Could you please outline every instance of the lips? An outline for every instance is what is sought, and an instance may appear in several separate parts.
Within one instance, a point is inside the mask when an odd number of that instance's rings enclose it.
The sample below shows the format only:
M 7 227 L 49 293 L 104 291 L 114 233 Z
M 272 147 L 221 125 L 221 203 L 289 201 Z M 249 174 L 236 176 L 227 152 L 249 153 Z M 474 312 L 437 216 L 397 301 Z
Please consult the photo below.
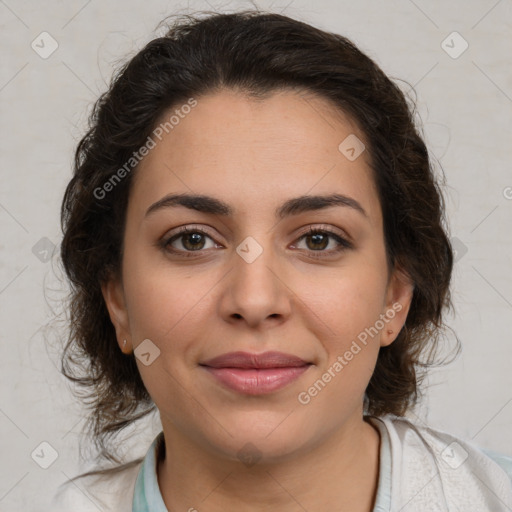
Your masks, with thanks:
M 243 394 L 254 395 L 267 394 L 283 388 L 301 375 L 312 365 L 296 356 L 279 352 L 267 352 L 260 354 L 252 354 L 244 352 L 233 352 L 218 356 L 200 364 L 217 381 L 225 387 Z
M 270 351 L 260 354 L 253 354 L 245 352 L 233 352 L 220 355 L 201 364 L 213 368 L 253 368 L 257 369 L 295 367 L 305 366 L 309 363 L 296 356 L 280 352 Z

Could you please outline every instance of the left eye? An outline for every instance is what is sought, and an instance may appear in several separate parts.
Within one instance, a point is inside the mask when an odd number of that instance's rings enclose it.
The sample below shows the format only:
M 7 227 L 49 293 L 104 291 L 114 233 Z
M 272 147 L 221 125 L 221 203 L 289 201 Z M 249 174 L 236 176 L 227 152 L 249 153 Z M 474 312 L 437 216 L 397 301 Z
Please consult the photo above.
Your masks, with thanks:
M 315 252 L 336 252 L 351 247 L 351 244 L 346 240 L 340 236 L 332 232 L 324 230 L 312 230 L 298 238 L 299 241 L 306 240 L 306 249 Z M 335 247 L 329 250 L 325 250 L 329 245 L 330 240 L 335 240 Z

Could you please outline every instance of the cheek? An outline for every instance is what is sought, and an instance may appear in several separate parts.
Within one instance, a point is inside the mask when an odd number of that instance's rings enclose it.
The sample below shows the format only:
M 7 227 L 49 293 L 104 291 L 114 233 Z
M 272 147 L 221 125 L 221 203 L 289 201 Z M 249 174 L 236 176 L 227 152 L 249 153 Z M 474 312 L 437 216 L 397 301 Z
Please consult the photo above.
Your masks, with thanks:
M 188 414 L 197 416 L 197 422 L 200 423 L 201 410 L 191 406 L 195 401 L 190 397 L 201 396 L 193 377 L 192 364 L 198 349 L 198 340 L 205 338 L 206 318 L 212 316 L 206 309 L 211 307 L 208 292 L 214 287 L 215 279 L 189 277 L 177 270 L 149 265 L 132 260 L 126 262 L 126 278 L 125 291 L 130 322 L 130 328 L 135 350 L 144 339 L 150 339 L 159 350 L 158 357 L 149 365 L 143 364 L 142 360 L 137 359 L 138 368 L 145 386 L 160 411 L 173 411 L 176 415 L 175 422 L 181 421 L 178 411 L 188 410 Z
M 342 415 L 360 406 L 364 393 L 373 373 L 380 348 L 380 329 L 374 330 L 382 312 L 382 301 L 384 293 L 384 284 L 382 278 L 367 270 L 362 274 L 352 272 L 339 280 L 336 286 L 331 285 L 324 294 L 311 291 L 306 305 L 310 312 L 308 329 L 312 331 L 322 346 L 323 357 L 320 359 L 317 370 L 307 382 L 298 398 L 301 404 L 312 404 L 312 410 L 318 408 L 319 414 L 332 418 Z
M 125 260 L 125 294 L 127 298 L 127 307 L 130 320 L 130 328 L 136 344 L 146 338 L 152 339 L 162 350 L 167 348 L 169 338 L 176 341 L 188 338 L 183 334 L 187 331 L 193 331 L 197 321 L 192 320 L 203 312 L 207 299 L 206 293 L 213 287 L 215 281 L 214 276 L 204 273 L 200 279 L 193 275 L 190 268 L 173 268 L 161 258 L 153 258 L 136 253 Z
M 330 275 L 324 276 L 321 280 L 309 277 L 304 280 L 301 288 L 303 292 L 302 299 L 309 310 L 308 319 L 320 329 L 319 338 L 327 339 L 332 346 L 341 350 L 351 339 L 355 339 L 361 332 L 375 323 L 382 311 L 386 288 L 385 274 L 379 266 L 363 265 L 348 265 L 342 269 L 338 269 Z
M 305 305 L 303 317 L 309 323 L 307 327 L 321 343 L 323 355 L 316 373 L 308 383 L 302 396 L 304 400 L 313 402 L 329 416 L 333 402 L 340 406 L 331 412 L 336 416 L 346 410 L 351 410 L 360 404 L 366 388 L 374 370 L 380 347 L 380 329 L 374 329 L 382 313 L 386 287 L 386 274 L 377 260 L 372 264 L 360 258 L 361 263 L 348 264 L 342 269 L 338 268 L 325 282 L 326 287 L 312 286 L 313 280 L 309 279 L 304 285 L 307 289 L 304 294 Z

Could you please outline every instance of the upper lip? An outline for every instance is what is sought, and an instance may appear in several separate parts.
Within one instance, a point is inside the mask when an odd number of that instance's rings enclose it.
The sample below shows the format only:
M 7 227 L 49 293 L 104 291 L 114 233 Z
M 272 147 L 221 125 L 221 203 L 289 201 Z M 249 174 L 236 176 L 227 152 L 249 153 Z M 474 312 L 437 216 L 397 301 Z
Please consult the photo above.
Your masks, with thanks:
M 216 368 L 222 368 L 226 367 L 233 368 L 267 368 L 290 367 L 298 367 L 311 364 L 294 355 L 275 351 L 270 351 L 259 354 L 238 351 L 223 354 L 201 363 L 201 365 Z

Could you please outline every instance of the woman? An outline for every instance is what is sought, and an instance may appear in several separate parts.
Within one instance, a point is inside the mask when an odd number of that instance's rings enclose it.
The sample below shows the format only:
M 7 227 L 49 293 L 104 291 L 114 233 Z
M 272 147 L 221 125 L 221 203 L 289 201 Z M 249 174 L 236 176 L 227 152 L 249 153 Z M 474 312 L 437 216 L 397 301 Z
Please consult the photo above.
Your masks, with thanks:
M 445 231 L 443 199 L 424 143 L 414 125 L 411 108 L 396 85 L 348 40 L 281 15 L 248 11 L 177 20 L 165 36 L 151 41 L 116 76 L 108 91 L 96 102 L 90 129 L 77 148 L 74 175 L 67 188 L 62 207 L 64 267 L 72 283 L 70 336 L 63 359 L 65 374 L 87 388 L 92 405 L 91 428 L 103 457 L 117 462 L 107 440 L 157 407 L 163 428 L 143 459 L 112 470 L 91 472 L 64 486 L 58 500 L 66 510 L 166 511 L 280 510 L 409 511 L 473 510 L 497 512 L 512 509 L 512 458 L 485 452 L 471 443 L 404 419 L 417 400 L 422 366 L 431 363 L 443 326 L 443 312 L 450 307 L 451 247 Z

